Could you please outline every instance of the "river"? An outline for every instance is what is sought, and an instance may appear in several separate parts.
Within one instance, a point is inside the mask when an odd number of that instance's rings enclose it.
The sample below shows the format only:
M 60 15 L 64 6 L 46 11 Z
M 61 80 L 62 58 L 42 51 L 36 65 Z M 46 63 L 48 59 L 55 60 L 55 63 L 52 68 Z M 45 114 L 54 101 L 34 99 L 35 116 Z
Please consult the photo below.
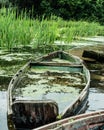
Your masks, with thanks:
M 88 98 L 89 104 L 88 104 L 89 106 L 86 111 L 86 113 L 93 111 L 100 110 L 104 110 L 104 78 L 100 78 L 103 77 L 104 77 L 104 63 L 102 64 L 98 63 L 94 66 L 93 64 L 89 63 L 87 63 L 87 65 L 89 69 L 91 72 L 91 85 L 89 91 L 89 96 Z M 87 49 L 88 50 L 92 50 L 102 52 L 104 52 L 104 37 L 96 37 L 92 38 L 89 38 L 85 40 L 87 41 L 83 41 L 76 43 L 72 43 L 73 48 L 69 50 L 68 51 L 73 54 L 79 56 L 81 58 L 83 50 Z M 1 84 L 0 82 L 0 130 L 8 130 L 7 123 L 7 88 L 9 81 L 7 82 L 6 83 L 4 79 L 4 84 Z M 100 70 L 100 74 L 98 73 Z
M 104 96 L 104 63 L 94 63 L 96 64 L 90 63 L 86 63 L 87 66 L 91 73 L 91 84 L 89 90 L 89 95 L 88 99 L 89 103 L 89 106 L 86 111 L 87 112 L 95 111 L 100 110 L 104 110 L 104 100 L 103 102 Z M 87 38 L 85 44 L 82 43 L 84 42 L 78 42 L 78 46 L 71 49 L 69 52 L 80 57 L 81 59 L 82 57 L 83 50 L 90 50 L 100 52 L 104 54 L 104 37 L 95 37 L 93 38 Z

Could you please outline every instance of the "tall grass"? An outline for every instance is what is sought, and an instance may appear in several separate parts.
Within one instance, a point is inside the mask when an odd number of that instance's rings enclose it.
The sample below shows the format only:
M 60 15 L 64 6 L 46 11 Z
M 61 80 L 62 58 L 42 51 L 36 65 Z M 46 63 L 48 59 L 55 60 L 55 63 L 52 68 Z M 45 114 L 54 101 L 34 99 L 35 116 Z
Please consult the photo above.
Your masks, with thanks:
M 74 39 L 78 39 L 80 37 L 85 37 L 99 35 L 103 35 L 104 37 L 104 27 L 99 25 L 99 23 L 90 23 L 83 21 L 65 21 L 60 18 L 54 17 L 52 16 L 49 21 L 49 19 L 44 19 L 44 18 L 40 21 L 37 19 L 31 19 L 25 14 L 25 16 L 22 12 L 17 18 L 16 15 L 16 11 L 14 10 L 8 10 L 8 11 L 4 8 L 3 7 L 0 11 L 0 47 L 5 48 L 6 48 L 10 51 L 13 49 L 11 48 L 23 46 L 29 45 L 33 44 L 34 48 L 43 48 L 44 52 L 47 48 L 47 46 L 55 48 L 54 47 L 54 42 L 58 40 L 58 41 L 68 43 L 66 44 L 70 44 Z
M 8 11 L 7 15 L 6 12 L 5 8 L 2 10 L 4 10 L 3 13 L 0 14 L 0 39 L 1 39 L 0 43 L 1 47 L 4 47 L 8 49 L 9 50 L 10 50 L 14 47 L 17 47 L 21 45 L 25 45 L 29 44 L 32 38 L 33 38 L 32 35 L 32 24 L 33 22 L 31 20 L 21 16 L 17 18 L 16 17 L 16 11 Z
M 50 20 L 52 21 L 48 21 L 46 18 L 44 21 L 44 19 L 40 22 L 39 20 L 38 22 L 38 26 L 36 27 L 35 21 L 34 24 L 34 33 L 35 31 L 34 39 L 33 44 L 34 42 L 34 47 L 41 48 L 39 47 L 43 48 L 44 52 L 47 48 L 47 46 L 53 46 L 54 42 L 57 38 L 58 32 L 58 26 L 57 22 Z

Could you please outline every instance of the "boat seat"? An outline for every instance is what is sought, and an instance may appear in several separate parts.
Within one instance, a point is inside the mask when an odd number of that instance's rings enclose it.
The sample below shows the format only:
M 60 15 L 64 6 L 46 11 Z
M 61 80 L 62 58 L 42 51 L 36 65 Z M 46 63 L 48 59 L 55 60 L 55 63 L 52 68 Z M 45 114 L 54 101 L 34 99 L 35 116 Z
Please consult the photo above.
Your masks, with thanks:
M 35 128 L 45 124 L 50 123 L 56 120 L 56 118 L 58 114 L 58 106 L 56 102 L 51 100 L 34 101 L 23 101 L 19 100 L 21 101 L 15 101 L 12 105 L 13 114 L 13 118 L 14 124 L 15 124 L 17 128 L 27 128 L 25 127 L 30 128 Z

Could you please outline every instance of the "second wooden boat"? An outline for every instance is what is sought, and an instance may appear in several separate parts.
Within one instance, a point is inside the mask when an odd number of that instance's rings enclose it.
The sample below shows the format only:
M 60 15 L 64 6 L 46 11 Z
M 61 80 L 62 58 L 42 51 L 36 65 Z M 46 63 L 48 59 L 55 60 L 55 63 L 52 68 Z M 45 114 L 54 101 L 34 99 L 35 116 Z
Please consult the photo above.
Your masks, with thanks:
M 52 123 L 49 124 L 38 128 L 36 129 L 32 129 L 35 130 L 104 130 L 104 111 L 97 111 L 93 112 L 82 114 L 68 118 Z
M 78 57 L 74 56 L 62 51 L 58 51 L 51 53 L 40 58 L 34 61 L 32 61 L 28 63 L 15 74 L 10 83 L 8 89 L 8 125 L 10 130 L 14 127 L 18 130 L 22 129 L 32 129 L 67 117 L 79 114 L 85 111 L 87 103 L 88 103 L 87 99 L 89 91 L 90 78 L 90 74 L 89 71 Z

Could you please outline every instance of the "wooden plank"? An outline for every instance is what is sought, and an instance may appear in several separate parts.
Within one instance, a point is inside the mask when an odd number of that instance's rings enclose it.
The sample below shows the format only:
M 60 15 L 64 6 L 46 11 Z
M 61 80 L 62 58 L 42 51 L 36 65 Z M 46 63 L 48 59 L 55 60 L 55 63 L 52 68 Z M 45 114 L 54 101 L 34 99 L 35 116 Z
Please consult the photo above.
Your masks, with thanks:
M 104 53 L 95 52 L 95 51 L 84 50 L 82 56 L 82 57 L 94 59 L 97 61 L 102 62 L 104 62 Z
M 64 66 L 67 67 L 65 66 L 74 67 L 80 68 L 84 67 L 80 64 L 76 64 L 66 63 L 62 63 L 48 62 L 31 62 L 30 64 L 30 68 L 32 66 L 39 65 L 52 66 Z

